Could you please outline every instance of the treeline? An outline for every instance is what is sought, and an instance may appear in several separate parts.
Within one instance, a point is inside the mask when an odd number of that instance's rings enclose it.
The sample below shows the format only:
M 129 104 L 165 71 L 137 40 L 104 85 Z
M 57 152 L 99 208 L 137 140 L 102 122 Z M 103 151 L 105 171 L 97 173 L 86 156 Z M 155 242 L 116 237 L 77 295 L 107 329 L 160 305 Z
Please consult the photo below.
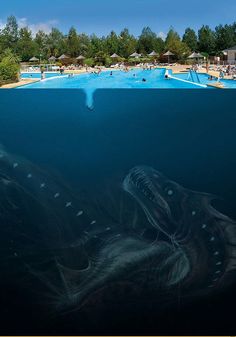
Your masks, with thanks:
M 205 53 L 205 55 L 220 55 L 224 49 L 231 47 L 236 45 L 236 22 L 230 25 L 219 25 L 213 30 L 207 25 L 202 26 L 197 33 L 191 28 L 186 29 L 182 37 L 171 27 L 165 40 L 161 38 L 147 26 L 142 30 L 141 35 L 137 38 L 131 34 L 128 29 L 124 29 L 120 34 L 116 34 L 113 30 L 108 36 L 99 37 L 94 34 L 90 36 L 84 33 L 78 33 L 74 27 L 69 30 L 68 34 L 64 34 L 56 28 L 53 28 L 49 34 L 39 30 L 34 37 L 29 27 L 19 28 L 16 18 L 11 15 L 7 20 L 6 26 L 0 32 L 0 55 L 5 50 L 9 49 L 24 62 L 35 56 L 43 60 L 47 60 L 51 56 L 59 57 L 61 54 L 65 54 L 73 58 L 82 55 L 89 59 L 96 58 L 100 59 L 108 57 L 114 53 L 126 59 L 135 51 L 144 55 L 149 53 L 154 50 L 160 55 L 169 50 L 173 52 L 178 60 L 186 59 L 189 54 L 194 51 Z

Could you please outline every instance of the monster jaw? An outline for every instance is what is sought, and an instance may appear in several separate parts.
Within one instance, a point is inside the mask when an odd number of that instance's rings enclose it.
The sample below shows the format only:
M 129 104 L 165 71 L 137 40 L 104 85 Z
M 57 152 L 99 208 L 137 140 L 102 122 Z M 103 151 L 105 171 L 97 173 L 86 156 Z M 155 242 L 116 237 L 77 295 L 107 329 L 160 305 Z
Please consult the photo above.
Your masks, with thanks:
M 171 239 L 174 233 L 169 224 L 175 222 L 172 217 L 171 210 L 169 205 L 163 197 L 158 191 L 158 189 L 155 185 L 155 183 L 150 175 L 146 173 L 146 168 L 139 167 L 132 169 L 128 175 L 125 179 L 123 183 L 123 187 L 125 191 L 129 193 L 139 204 L 145 213 L 150 224 L 161 232 L 170 239 Z M 158 178 L 158 174 L 156 171 L 156 178 Z

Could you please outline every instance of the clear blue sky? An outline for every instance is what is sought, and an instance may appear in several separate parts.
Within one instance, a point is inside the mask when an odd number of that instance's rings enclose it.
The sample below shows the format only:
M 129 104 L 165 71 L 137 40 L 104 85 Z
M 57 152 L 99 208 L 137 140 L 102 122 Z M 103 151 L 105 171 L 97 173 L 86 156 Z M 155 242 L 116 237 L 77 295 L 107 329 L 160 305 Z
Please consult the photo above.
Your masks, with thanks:
M 79 32 L 94 33 L 99 35 L 108 34 L 112 29 L 119 33 L 122 28 L 127 27 L 134 35 L 139 35 L 141 30 L 145 26 L 149 26 L 156 32 L 162 32 L 166 33 L 171 25 L 180 33 L 182 34 L 185 28 L 189 26 L 197 29 L 203 24 L 209 24 L 212 28 L 221 23 L 231 23 L 236 20 L 236 0 L 173 0 L 120 0 L 116 1 L 112 0 L 41 0 L 37 1 L 33 0 L 7 0 L 1 1 L 0 24 L 1 28 L 4 24 L 8 15 L 14 14 L 21 21 L 22 25 L 26 23 L 35 31 L 39 28 L 48 29 L 52 26 L 56 26 L 66 33 L 71 25 L 75 26 Z

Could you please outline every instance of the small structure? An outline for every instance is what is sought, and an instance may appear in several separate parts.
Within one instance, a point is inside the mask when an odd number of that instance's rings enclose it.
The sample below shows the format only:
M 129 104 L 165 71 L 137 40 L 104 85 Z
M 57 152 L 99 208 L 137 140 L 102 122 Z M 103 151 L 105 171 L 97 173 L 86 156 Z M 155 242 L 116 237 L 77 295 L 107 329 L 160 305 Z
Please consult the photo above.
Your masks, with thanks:
M 31 62 L 39 62 L 39 59 L 35 57 L 33 57 L 28 61 Z
M 233 47 L 232 47 L 223 51 L 224 54 L 227 58 L 227 63 L 231 64 L 233 64 L 231 65 L 236 64 L 236 46 L 235 46 Z
M 109 57 L 115 59 L 120 58 L 120 56 L 115 53 Z
M 139 54 L 136 52 L 134 52 L 134 53 L 130 55 L 130 57 L 139 58 L 141 57 L 141 54 Z
M 71 58 L 64 54 L 62 55 L 57 59 L 63 63 L 65 65 L 67 65 L 71 63 Z
M 170 63 L 170 57 L 176 55 L 174 54 L 170 51 L 168 51 L 164 54 L 163 55 L 163 56 L 168 57 L 168 63 Z
M 153 51 L 149 54 L 148 55 L 148 56 L 153 57 L 158 57 L 159 56 L 158 53 L 157 53 L 154 51 Z
M 57 59 L 60 60 L 65 60 L 70 58 L 64 54 L 62 55 Z
M 82 65 L 85 59 L 86 58 L 82 55 L 80 55 L 75 59 L 79 62 L 78 63 Z
M 199 53 L 194 52 L 187 58 L 190 59 L 195 59 L 198 63 L 200 59 L 204 59 L 204 56 L 203 55 Z
M 56 57 L 55 56 L 51 56 L 48 60 L 50 61 L 48 62 L 55 62 L 56 61 Z
M 77 57 L 76 60 L 80 60 L 80 61 L 85 59 L 86 58 L 82 55 L 81 55 Z

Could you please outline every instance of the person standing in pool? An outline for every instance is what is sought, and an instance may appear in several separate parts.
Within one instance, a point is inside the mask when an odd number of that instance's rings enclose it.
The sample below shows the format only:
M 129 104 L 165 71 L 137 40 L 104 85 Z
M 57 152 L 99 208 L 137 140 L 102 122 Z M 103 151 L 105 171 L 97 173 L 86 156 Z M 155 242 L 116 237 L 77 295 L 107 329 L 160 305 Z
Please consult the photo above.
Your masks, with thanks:
M 45 79 L 45 75 L 43 67 L 41 67 L 41 80 L 44 80 Z

